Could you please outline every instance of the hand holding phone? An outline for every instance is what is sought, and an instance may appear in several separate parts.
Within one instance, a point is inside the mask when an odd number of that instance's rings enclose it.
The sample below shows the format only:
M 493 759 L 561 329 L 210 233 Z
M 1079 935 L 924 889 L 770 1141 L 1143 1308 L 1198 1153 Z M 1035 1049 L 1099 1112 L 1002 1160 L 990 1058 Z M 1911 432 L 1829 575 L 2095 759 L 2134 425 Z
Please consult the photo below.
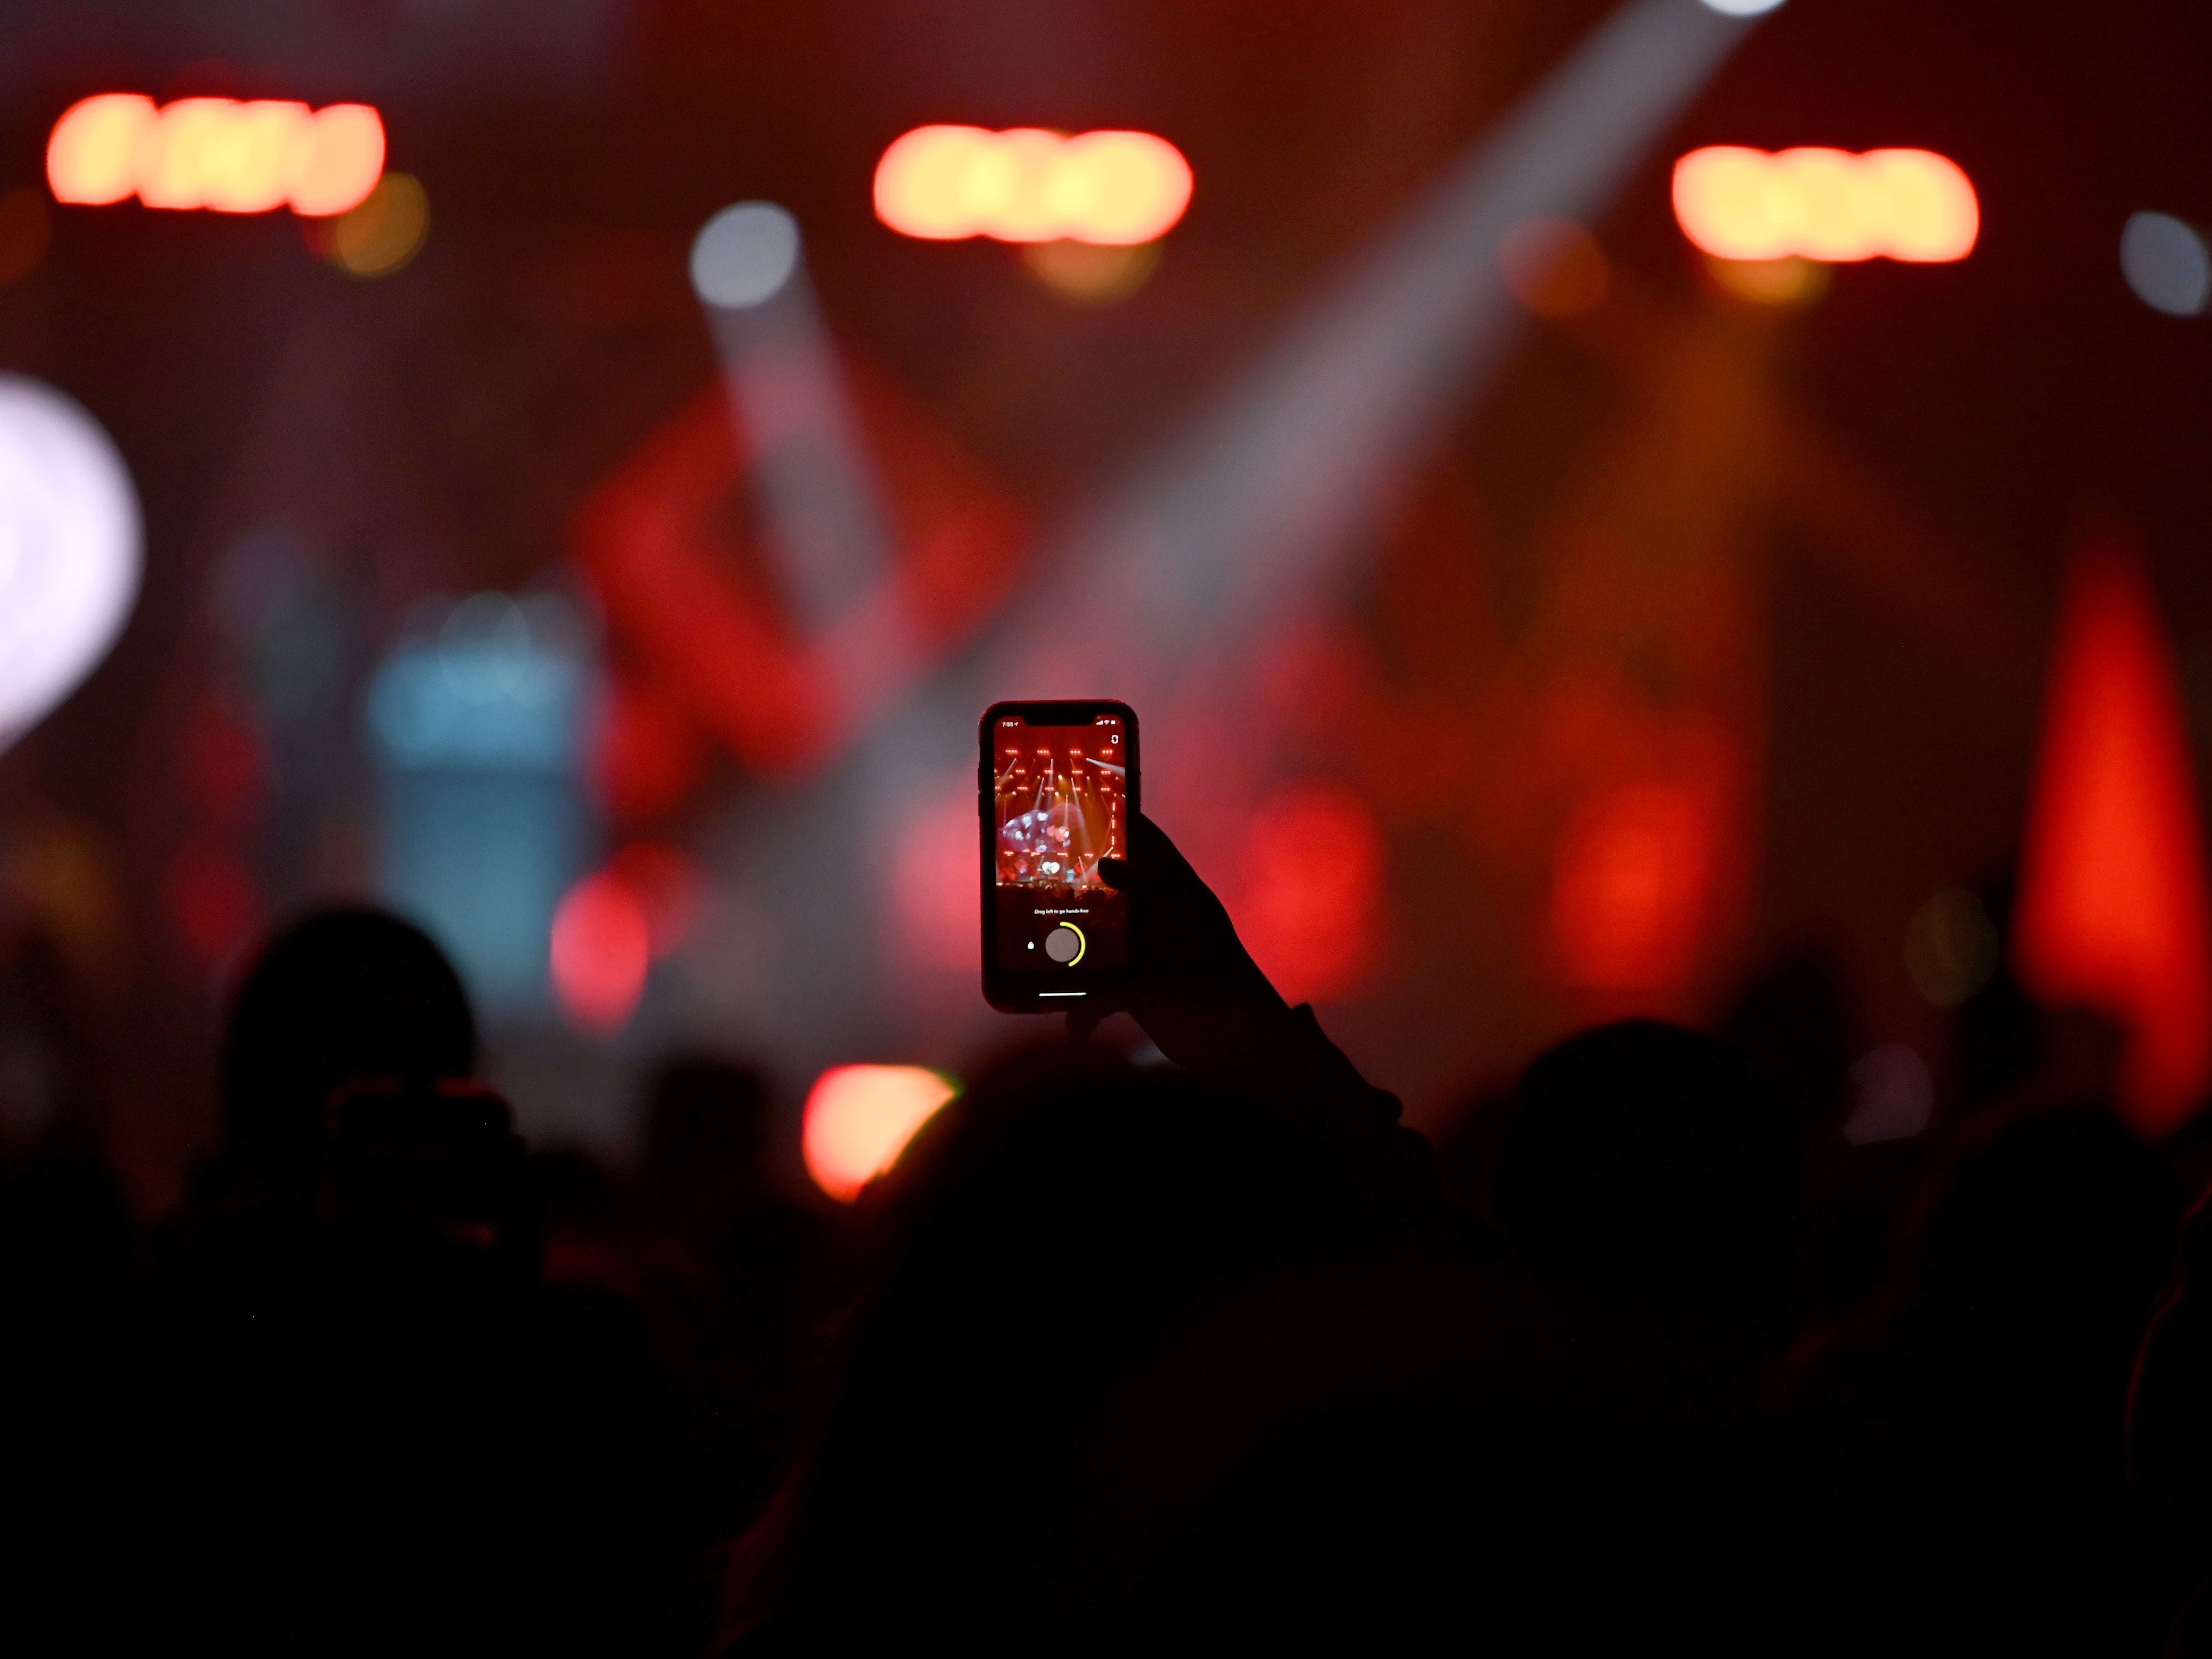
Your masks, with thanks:
M 1276 1024 L 1290 1011 L 1243 945 L 1226 908 L 1164 832 L 1139 813 L 1131 824 L 1129 857 L 1105 861 L 1102 872 L 1109 884 L 1129 897 L 1139 955 L 1127 980 L 1109 995 L 1071 1015 L 1071 1026 L 1079 1031 L 1109 1012 L 1127 1011 L 1168 1057 L 1195 1070 L 1211 1070 L 1226 1043 L 1233 1048 Z

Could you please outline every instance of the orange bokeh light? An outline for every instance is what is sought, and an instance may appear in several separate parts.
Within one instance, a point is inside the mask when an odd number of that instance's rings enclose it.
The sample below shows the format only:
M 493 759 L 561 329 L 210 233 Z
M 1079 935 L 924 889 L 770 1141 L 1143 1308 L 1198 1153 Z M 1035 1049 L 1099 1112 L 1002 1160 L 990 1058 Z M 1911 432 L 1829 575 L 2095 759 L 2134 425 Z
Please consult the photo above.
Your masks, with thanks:
M 2212 910 L 2181 687 L 2140 562 L 2124 545 L 2094 544 L 2075 563 L 2062 606 L 2027 832 L 2013 936 L 2016 963 L 2024 984 L 2048 1006 L 2089 1006 L 2117 1017 L 2130 1036 L 2119 1082 L 2123 1106 L 2139 1131 L 2154 1135 L 2175 1127 L 2197 1109 L 2212 1079 Z
M 1883 149 L 1859 155 L 1814 147 L 1775 153 L 1723 145 L 1698 149 L 1680 159 L 1674 170 L 1673 198 L 1678 222 L 1694 245 L 1717 258 L 1735 260 L 1776 259 L 1795 256 L 1831 264 L 1881 257 L 1915 263 L 1962 259 L 1975 244 L 1979 223 L 1976 194 L 1964 173 L 1949 160 L 1923 149 Z
M 577 882 L 556 909 L 551 930 L 550 966 L 553 988 L 564 1011 L 583 1030 L 602 1035 L 618 1030 L 629 1019 L 643 994 L 652 955 L 653 927 L 646 906 L 629 882 L 612 872 L 600 872 Z
M 914 1066 L 848 1065 L 823 1073 L 810 1092 L 804 1109 L 802 1153 L 810 1175 L 824 1193 L 843 1203 L 854 1200 L 866 1183 L 894 1164 L 919 1129 L 958 1091 L 942 1074 Z
M 361 104 L 337 104 L 318 112 L 294 101 L 191 98 L 160 108 L 139 94 L 112 94 L 89 97 L 71 106 L 56 124 L 47 147 L 47 179 L 58 202 L 104 205 L 136 195 L 149 207 L 256 214 L 287 205 L 302 216 L 324 216 L 344 212 L 365 199 L 382 174 L 386 136 L 377 112 Z
M 1042 242 L 1064 239 L 1109 246 L 1138 245 L 1160 237 L 1182 216 L 1193 191 L 1193 173 L 1179 150 L 1162 138 L 1135 131 L 1097 131 L 1071 137 L 1035 128 L 995 132 L 969 126 L 932 125 L 908 132 L 887 149 L 874 175 L 874 199 L 879 219 L 892 228 L 918 239 L 955 240 L 981 235 L 1012 242 Z

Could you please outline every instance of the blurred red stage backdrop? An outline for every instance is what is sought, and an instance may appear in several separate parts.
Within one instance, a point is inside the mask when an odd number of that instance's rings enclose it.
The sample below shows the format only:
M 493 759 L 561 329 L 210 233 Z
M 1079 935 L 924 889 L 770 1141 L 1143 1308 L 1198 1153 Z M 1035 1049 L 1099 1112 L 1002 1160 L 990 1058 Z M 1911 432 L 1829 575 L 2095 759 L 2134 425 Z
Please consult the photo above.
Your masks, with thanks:
M 2075 556 L 2060 608 L 2039 754 L 2025 840 L 2014 940 L 2022 981 L 2046 1006 L 2087 1006 L 2118 1020 L 2129 1036 L 2119 1081 L 2124 1109 L 2138 1130 L 2153 1136 L 2173 1129 L 2197 1109 L 2212 1082 L 2212 908 L 2208 908 L 2203 837 L 2179 677 L 2142 562 L 2131 544 L 2107 534 L 2087 540 Z

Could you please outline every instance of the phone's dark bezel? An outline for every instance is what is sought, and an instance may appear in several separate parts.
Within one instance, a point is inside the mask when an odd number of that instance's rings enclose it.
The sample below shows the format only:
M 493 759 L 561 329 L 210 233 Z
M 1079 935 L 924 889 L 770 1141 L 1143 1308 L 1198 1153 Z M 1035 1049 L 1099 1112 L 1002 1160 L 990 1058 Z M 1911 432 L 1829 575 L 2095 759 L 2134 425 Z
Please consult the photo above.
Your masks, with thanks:
M 1103 714 L 1120 718 L 1126 750 L 1124 797 L 1131 820 L 1140 811 L 1140 739 L 1137 716 L 1131 707 L 1114 699 L 1076 701 L 1006 701 L 993 704 L 981 716 L 978 729 L 978 804 L 982 985 L 986 1000 L 993 1008 L 1009 1012 L 1066 1012 L 1126 983 L 1131 969 L 1003 970 L 995 966 L 996 825 L 994 820 L 995 731 L 999 720 L 1014 715 L 1028 725 L 1088 725 Z M 1088 994 L 1081 999 L 1063 994 L 1073 990 Z M 1039 993 L 1055 990 L 1062 995 L 1046 997 Z

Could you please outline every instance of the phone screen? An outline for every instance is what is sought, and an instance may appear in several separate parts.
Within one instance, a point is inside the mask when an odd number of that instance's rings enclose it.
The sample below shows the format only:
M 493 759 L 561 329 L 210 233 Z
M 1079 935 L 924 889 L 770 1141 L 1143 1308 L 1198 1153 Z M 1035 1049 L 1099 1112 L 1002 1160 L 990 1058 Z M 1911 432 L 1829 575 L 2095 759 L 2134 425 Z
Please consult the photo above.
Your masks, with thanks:
M 992 720 L 990 811 L 995 869 L 991 928 L 992 966 L 1000 974 L 1035 975 L 1033 995 L 1050 996 L 1049 976 L 1125 969 L 1130 963 L 1127 901 L 1097 874 L 1100 859 L 1127 857 L 1131 737 L 1123 717 L 1108 713 L 1079 724 L 1037 724 L 1001 708 Z

